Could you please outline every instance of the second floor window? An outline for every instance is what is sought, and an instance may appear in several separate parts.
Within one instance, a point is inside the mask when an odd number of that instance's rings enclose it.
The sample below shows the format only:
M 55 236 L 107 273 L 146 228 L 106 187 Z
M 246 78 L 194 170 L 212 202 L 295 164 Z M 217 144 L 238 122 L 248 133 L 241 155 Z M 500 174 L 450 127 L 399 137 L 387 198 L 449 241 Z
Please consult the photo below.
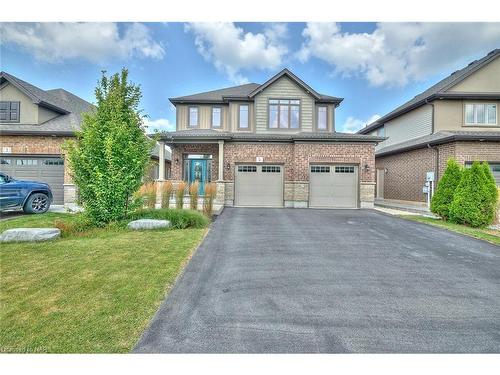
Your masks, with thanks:
M 475 103 L 465 104 L 465 125 L 497 125 L 497 108 L 496 104 L 487 104 Z
M 238 123 L 239 128 L 244 129 L 248 129 L 249 125 L 249 106 L 247 105 L 240 105 L 239 108 L 239 125 Z
M 222 116 L 222 112 L 221 107 L 212 107 L 212 127 L 215 128 L 220 128 L 221 126 Z
M 188 122 L 189 127 L 197 127 L 199 118 L 198 117 L 198 107 L 189 107 L 189 111 Z
M 320 106 L 318 107 L 317 108 L 317 126 L 318 130 L 327 130 L 327 107 L 325 106 Z
M 0 101 L 0 122 L 19 122 L 20 120 L 20 102 L 16 101 Z
M 298 129 L 300 126 L 300 100 L 275 99 L 271 99 L 269 102 L 269 122 L 268 127 L 272 129 Z

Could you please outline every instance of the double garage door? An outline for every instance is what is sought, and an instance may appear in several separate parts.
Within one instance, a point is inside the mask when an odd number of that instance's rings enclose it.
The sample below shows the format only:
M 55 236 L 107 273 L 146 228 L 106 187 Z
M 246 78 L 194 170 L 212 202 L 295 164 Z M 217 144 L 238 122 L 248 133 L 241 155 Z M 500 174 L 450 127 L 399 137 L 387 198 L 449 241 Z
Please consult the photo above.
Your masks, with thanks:
M 358 208 L 358 166 L 354 165 L 310 165 L 309 207 L 318 208 Z M 283 207 L 284 203 L 283 193 L 284 189 L 284 167 L 280 165 L 266 165 L 244 164 L 235 166 L 235 206 Z
M 53 204 L 62 204 L 64 195 L 64 162 L 62 158 L 56 157 L 7 156 L 2 156 L 0 159 L 0 171 L 5 173 L 18 180 L 29 180 L 48 183 L 53 194 Z

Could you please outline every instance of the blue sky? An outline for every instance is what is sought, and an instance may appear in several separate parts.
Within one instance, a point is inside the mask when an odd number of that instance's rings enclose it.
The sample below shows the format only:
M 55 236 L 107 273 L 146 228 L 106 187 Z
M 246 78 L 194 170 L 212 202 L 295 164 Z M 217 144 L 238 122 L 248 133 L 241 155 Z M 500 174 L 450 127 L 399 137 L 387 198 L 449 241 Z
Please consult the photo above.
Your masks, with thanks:
M 93 102 L 93 90 L 102 70 L 113 73 L 124 67 L 129 69 L 131 81 L 141 85 L 143 94 L 142 107 L 148 115 L 151 128 L 170 129 L 175 122 L 175 112 L 167 98 L 252 82 L 261 83 L 286 66 L 321 93 L 346 98 L 337 111 L 337 130 L 352 132 L 379 116 L 388 112 L 447 75 L 500 46 L 500 23 L 467 24 L 447 23 L 244 23 L 145 23 L 64 23 L 12 24 L 4 23 L 0 26 L 1 40 L 1 69 L 45 89 L 61 87 Z

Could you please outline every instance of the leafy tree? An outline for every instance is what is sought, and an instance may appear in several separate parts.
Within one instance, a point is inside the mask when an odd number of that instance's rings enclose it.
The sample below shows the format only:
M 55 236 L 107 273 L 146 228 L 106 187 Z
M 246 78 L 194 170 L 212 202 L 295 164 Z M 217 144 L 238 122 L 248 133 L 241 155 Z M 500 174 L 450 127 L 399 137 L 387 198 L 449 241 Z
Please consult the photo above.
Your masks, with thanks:
M 80 200 L 84 207 L 84 212 L 93 224 L 101 226 L 107 223 L 121 218 L 126 215 L 133 193 L 137 191 L 141 184 L 154 142 L 147 138 L 144 131 L 141 112 L 138 108 L 141 96 L 140 87 L 127 82 L 128 72 L 125 68 L 120 73 L 115 74 L 108 78 L 104 71 L 95 91 L 97 105 L 96 110 L 83 115 L 81 131 L 76 133 L 76 141 L 69 141 L 66 147 L 74 182 L 78 188 Z
M 444 173 L 437 185 L 435 193 L 432 198 L 430 208 L 432 212 L 440 216 L 445 220 L 449 220 L 449 208 L 453 200 L 455 191 L 460 182 L 462 171 L 462 169 L 458 163 L 453 159 L 449 159 Z
M 457 223 L 469 225 L 473 227 L 483 227 L 492 223 L 495 215 L 495 205 L 497 198 L 497 194 L 492 194 L 491 184 L 492 180 L 485 171 L 484 165 L 476 161 L 471 168 L 467 168 L 463 171 L 461 180 L 455 192 L 453 201 L 450 207 L 450 220 Z
M 494 176 L 488 163 L 483 161 L 482 165 L 485 176 L 487 180 L 486 182 L 486 186 L 488 193 L 486 200 L 486 206 L 491 205 L 491 207 L 485 207 L 488 213 L 492 213 L 492 221 L 494 221 L 495 216 L 497 208 L 498 198 L 498 190 Z

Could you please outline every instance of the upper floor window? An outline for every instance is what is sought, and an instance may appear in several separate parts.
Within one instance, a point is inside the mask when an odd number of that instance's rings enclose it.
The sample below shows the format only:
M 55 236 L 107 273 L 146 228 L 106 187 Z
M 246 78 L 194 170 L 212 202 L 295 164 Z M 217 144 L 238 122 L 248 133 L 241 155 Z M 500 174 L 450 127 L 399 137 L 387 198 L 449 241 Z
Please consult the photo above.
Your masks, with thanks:
M 300 100 L 276 99 L 269 99 L 269 122 L 268 127 L 272 129 L 298 129 L 300 126 Z
M 212 107 L 212 127 L 215 128 L 219 128 L 221 127 L 222 119 L 222 111 L 221 107 Z
M 496 104 L 486 103 L 469 103 L 465 105 L 465 125 L 497 125 L 497 108 Z
M 318 130 L 327 130 L 327 106 L 318 106 L 317 109 L 317 126 Z
M 199 120 L 198 107 L 189 107 L 188 122 L 189 127 L 197 127 L 199 123 Z
M 238 124 L 239 128 L 244 129 L 248 129 L 249 125 L 249 106 L 247 105 L 243 105 L 243 104 L 239 106 L 239 122 Z
M 20 102 L 16 101 L 0 101 L 0 122 L 19 122 L 20 120 Z
M 382 126 L 381 127 L 377 129 L 376 134 L 376 135 L 381 137 L 385 137 L 385 128 L 386 127 Z

